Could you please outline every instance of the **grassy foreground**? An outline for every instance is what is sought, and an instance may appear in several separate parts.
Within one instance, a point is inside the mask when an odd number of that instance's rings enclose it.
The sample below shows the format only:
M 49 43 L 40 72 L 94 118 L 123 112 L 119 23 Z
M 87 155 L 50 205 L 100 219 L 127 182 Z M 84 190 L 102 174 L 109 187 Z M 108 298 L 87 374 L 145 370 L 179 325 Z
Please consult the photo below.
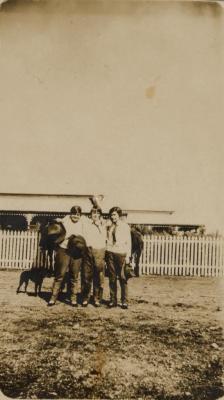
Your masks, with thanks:
M 32 284 L 29 288 L 31 295 L 15 293 L 19 277 L 19 271 L 1 271 L 0 289 L 1 315 L 1 332 L 0 387 L 7 397 L 30 398 L 116 399 L 127 398 L 157 400 L 208 400 L 217 399 L 224 395 L 223 382 L 223 335 L 222 328 L 223 306 L 223 293 L 219 281 L 215 279 L 152 277 L 133 278 L 130 282 L 130 306 L 128 310 L 116 309 L 109 310 L 105 304 L 100 309 L 96 309 L 91 305 L 86 309 L 81 308 L 73 309 L 64 301 L 60 302 L 53 308 L 47 309 L 46 305 L 53 279 L 45 279 L 42 297 L 32 297 Z M 109 297 L 107 288 L 105 298 Z

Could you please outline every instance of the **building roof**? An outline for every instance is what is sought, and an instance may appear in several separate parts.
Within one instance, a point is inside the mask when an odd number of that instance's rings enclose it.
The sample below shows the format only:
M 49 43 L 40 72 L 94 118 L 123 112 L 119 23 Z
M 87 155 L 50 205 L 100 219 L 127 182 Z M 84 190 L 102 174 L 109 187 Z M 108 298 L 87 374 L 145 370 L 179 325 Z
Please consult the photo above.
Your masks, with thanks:
M 67 194 L 51 193 L 47 194 L 39 193 L 0 193 L 0 210 L 4 210 L 7 211 L 11 210 L 33 212 L 31 211 L 42 212 L 44 211 L 49 212 L 66 212 L 70 211 L 71 207 L 75 205 L 81 206 L 83 212 L 89 212 L 92 206 L 90 199 L 95 196 L 92 194 Z M 103 198 L 102 194 L 97 197 Z
M 143 209 L 125 209 L 124 211 L 128 213 L 147 214 L 162 214 L 171 215 L 176 211 L 166 210 L 159 210 Z
M 95 196 L 97 195 L 93 194 L 76 194 L 66 193 L 68 194 L 60 193 L 24 193 L 0 192 L 0 197 L 42 197 L 60 197 L 65 198 L 69 197 L 76 198 L 87 198 Z M 103 198 L 105 197 L 101 194 L 99 194 L 96 196 L 101 197 Z

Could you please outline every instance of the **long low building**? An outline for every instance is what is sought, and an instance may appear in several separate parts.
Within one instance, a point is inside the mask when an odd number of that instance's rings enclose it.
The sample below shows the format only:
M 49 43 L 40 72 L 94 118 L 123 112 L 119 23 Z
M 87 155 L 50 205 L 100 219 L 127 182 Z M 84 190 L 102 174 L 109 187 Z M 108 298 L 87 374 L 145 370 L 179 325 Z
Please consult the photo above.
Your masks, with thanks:
M 70 210 L 72 206 L 77 205 L 81 206 L 82 210 L 86 215 L 90 210 L 92 205 L 91 200 L 96 197 L 92 194 L 58 194 L 26 193 L 0 193 L 0 224 L 2 229 L 13 229 L 19 228 L 24 229 L 32 227 L 40 223 L 44 223 L 56 217 L 61 217 L 67 214 Z M 104 197 L 101 195 L 96 196 L 101 200 Z
M 109 209 L 108 200 L 104 202 L 104 195 L 100 194 L 58 194 L 24 193 L 0 193 L 0 225 L 1 229 L 23 230 L 36 228 L 40 225 L 48 222 L 56 217 L 62 217 L 69 213 L 72 206 L 77 205 L 81 206 L 83 213 L 88 215 L 93 204 L 99 204 L 103 210 L 105 218 L 107 218 Z M 171 210 L 133 209 L 127 208 L 122 211 L 129 224 L 136 225 L 140 225 L 148 227 L 152 230 L 159 231 L 173 229 L 192 230 L 202 226 L 202 224 L 188 224 L 178 223 L 175 218 L 175 212 Z

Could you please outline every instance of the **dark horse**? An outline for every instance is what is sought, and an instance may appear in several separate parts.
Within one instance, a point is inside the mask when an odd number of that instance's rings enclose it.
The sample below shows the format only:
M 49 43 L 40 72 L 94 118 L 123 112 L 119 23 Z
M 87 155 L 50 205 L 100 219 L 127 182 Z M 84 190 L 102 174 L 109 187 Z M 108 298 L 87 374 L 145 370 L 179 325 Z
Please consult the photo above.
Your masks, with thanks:
M 144 244 L 143 240 L 143 236 L 141 232 L 137 228 L 133 227 L 131 227 L 131 241 L 132 245 L 131 254 L 131 260 L 134 260 L 135 265 L 134 270 L 136 276 L 139 276 L 139 265 L 140 259 L 143 249 L 143 244 Z
M 53 258 L 54 251 L 56 247 L 58 235 L 56 234 L 49 234 L 50 229 L 53 227 L 53 229 L 58 226 L 59 226 L 59 224 L 52 221 L 40 227 L 40 240 L 39 245 L 43 254 L 43 261 L 45 264 L 47 257 L 49 261 L 49 268 L 52 274 L 54 273 L 54 256 Z

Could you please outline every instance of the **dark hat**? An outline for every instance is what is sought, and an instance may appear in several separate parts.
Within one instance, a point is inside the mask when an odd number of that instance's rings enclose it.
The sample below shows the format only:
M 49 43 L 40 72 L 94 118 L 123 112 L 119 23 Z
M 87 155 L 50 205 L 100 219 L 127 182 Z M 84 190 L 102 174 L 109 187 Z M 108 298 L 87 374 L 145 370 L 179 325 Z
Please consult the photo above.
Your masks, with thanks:
M 65 238 L 66 234 L 66 231 L 63 224 L 60 222 L 51 222 L 45 227 L 46 231 L 45 232 L 48 240 L 49 240 L 55 243 L 53 244 L 58 244 L 62 242 Z
M 134 272 L 130 264 L 126 263 L 122 266 L 121 273 L 121 279 L 127 281 L 131 278 L 135 276 Z
M 127 280 L 133 277 L 135 277 L 135 274 L 133 270 L 131 265 L 129 264 L 125 264 L 125 269 L 124 267 L 125 271 L 125 275 Z
M 87 246 L 84 237 L 80 235 L 72 235 L 69 240 L 68 243 L 68 250 L 71 256 L 72 256 L 76 258 L 82 257 Z

